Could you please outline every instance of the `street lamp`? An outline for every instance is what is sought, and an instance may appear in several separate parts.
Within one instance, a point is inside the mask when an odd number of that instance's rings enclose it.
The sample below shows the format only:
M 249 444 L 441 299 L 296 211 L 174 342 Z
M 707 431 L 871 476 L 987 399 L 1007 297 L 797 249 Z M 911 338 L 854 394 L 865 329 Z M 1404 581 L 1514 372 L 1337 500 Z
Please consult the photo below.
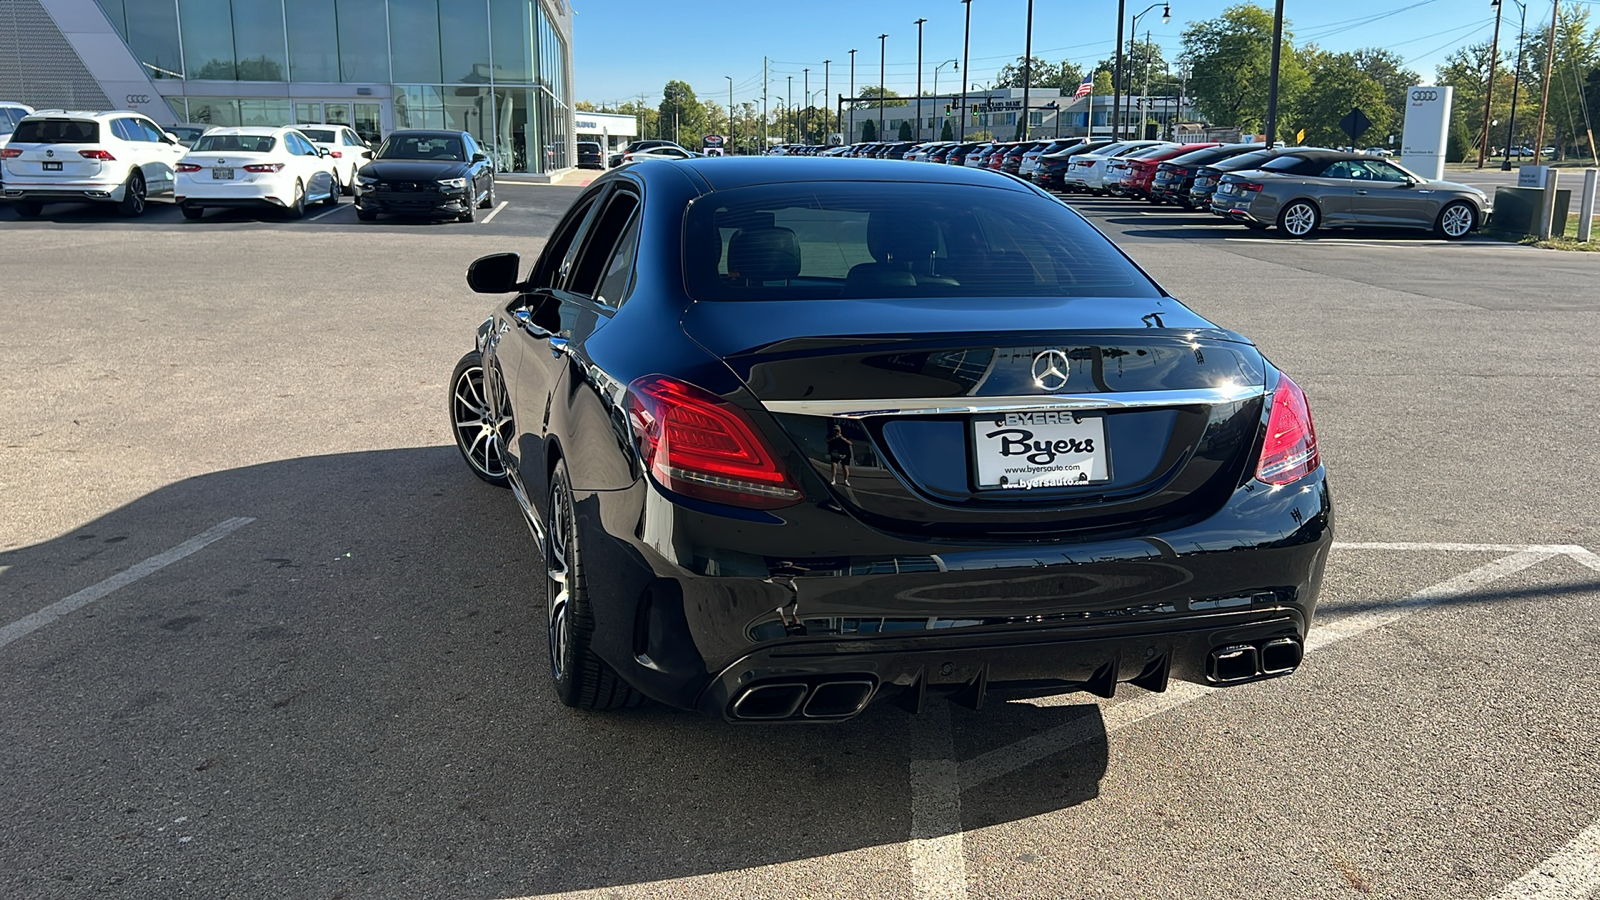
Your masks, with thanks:
M 970 73 L 970 38 L 971 0 L 960 0 L 966 6 L 964 48 L 961 69 Z M 960 131 L 959 137 L 964 143 L 965 137 L 965 129 L 967 96 L 964 88 L 963 95 L 958 114 Z
M 736 147 L 736 142 L 734 139 L 734 120 L 733 79 L 729 76 L 723 76 L 729 81 L 729 98 L 728 115 L 729 133 L 725 145 L 731 148 Z
M 887 33 L 882 33 L 880 37 L 880 104 L 877 136 L 880 141 L 885 139 L 883 135 L 884 127 L 884 115 L 886 88 L 885 83 L 885 58 Z
M 1490 139 L 1489 135 L 1491 110 L 1498 54 L 1498 43 L 1503 7 L 1499 0 L 1491 0 L 1491 6 L 1497 10 L 1491 50 L 1490 67 L 1487 82 L 1483 121 L 1479 144 L 1479 157 L 1477 165 L 1478 170 L 1484 168 L 1488 151 Z
M 922 85 L 921 81 L 923 66 L 922 54 L 923 48 L 923 25 L 927 21 L 924 17 L 914 21 L 918 28 L 917 77 L 916 133 L 915 138 L 920 142 L 923 118 L 922 113 Z
M 787 76 L 788 86 L 787 96 L 788 102 L 789 121 L 786 124 L 786 131 L 789 143 L 795 143 L 793 123 L 794 113 L 792 101 L 793 97 L 792 84 L 792 75 Z
M 1026 18 L 1024 63 L 1023 68 L 1024 92 L 1021 123 L 1018 132 L 1013 136 L 1019 139 L 1026 139 L 1028 135 L 1028 121 L 1030 114 L 1029 106 L 1031 83 L 1031 40 L 1033 13 L 1033 0 L 1028 0 Z
M 1170 5 L 1165 2 L 1157 2 L 1132 17 L 1129 31 L 1130 41 L 1130 49 L 1136 43 L 1137 25 L 1139 19 L 1159 6 L 1163 8 L 1162 24 L 1170 23 Z M 1119 44 L 1117 83 L 1114 87 L 1114 91 L 1121 86 L 1121 48 Z M 1114 98 L 1114 115 L 1120 114 L 1120 105 Z M 1141 97 L 1141 130 L 1142 128 L 1142 120 L 1143 100 Z M 1118 136 L 1114 127 L 1112 137 Z M 1148 46 L 1147 48 L 1147 75 L 1148 71 Z
M 1521 18 L 1519 26 L 1518 47 L 1517 59 L 1514 72 L 1513 89 L 1513 95 L 1507 131 L 1505 154 L 1502 166 L 1502 171 L 1511 171 L 1511 147 L 1515 126 L 1515 120 L 1518 101 L 1523 54 L 1523 43 L 1526 15 L 1526 7 L 1522 0 L 1515 0 L 1521 11 Z M 1500 5 L 1497 1 L 1496 6 Z
M 830 96 L 830 69 L 831 59 L 824 61 L 824 70 L 825 80 L 823 92 L 825 97 Z M 823 143 L 828 143 L 829 139 L 825 136 Z M 824 115 L 824 124 L 826 124 L 826 115 Z M 837 130 L 837 122 L 835 130 Z
M 812 143 L 810 139 L 809 126 L 811 103 L 811 93 L 809 89 L 809 68 L 803 68 L 803 92 L 805 99 L 805 105 L 802 110 L 801 142 L 807 144 Z
M 851 107 L 850 126 L 851 136 L 849 142 L 853 144 L 857 139 L 854 126 L 854 113 L 856 108 L 855 97 L 855 59 L 856 49 L 852 49 L 848 51 L 850 56 L 850 87 Z

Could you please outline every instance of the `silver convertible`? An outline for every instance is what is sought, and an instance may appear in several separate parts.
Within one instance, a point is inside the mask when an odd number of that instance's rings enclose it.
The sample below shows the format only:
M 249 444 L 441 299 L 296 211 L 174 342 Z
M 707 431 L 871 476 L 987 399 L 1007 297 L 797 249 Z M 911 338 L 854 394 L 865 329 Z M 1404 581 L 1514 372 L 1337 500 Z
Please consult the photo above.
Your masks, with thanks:
M 1258 230 L 1274 225 L 1286 236 L 1307 238 L 1323 227 L 1377 226 L 1431 230 L 1447 240 L 1465 237 L 1487 221 L 1493 209 L 1487 194 L 1468 185 L 1424 179 L 1389 160 L 1358 153 L 1323 150 L 1311 150 L 1280 155 L 1251 170 L 1224 174 L 1212 199 L 1212 212 Z

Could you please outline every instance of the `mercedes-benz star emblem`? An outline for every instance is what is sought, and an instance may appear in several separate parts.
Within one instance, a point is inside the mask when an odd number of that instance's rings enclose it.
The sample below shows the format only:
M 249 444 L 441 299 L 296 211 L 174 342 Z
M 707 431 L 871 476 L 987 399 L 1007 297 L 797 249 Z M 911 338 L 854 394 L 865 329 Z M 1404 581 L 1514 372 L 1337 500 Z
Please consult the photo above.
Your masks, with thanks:
M 1032 365 L 1032 373 L 1034 384 L 1042 390 L 1049 392 L 1059 391 L 1068 382 L 1068 359 L 1062 351 L 1053 349 L 1039 353 L 1034 359 Z

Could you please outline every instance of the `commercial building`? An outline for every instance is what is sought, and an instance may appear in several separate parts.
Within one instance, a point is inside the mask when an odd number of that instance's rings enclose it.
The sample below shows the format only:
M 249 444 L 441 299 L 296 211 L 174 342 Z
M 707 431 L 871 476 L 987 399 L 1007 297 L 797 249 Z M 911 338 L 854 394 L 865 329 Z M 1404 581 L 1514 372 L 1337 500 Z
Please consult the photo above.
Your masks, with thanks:
M 465 129 L 492 152 L 501 171 L 549 173 L 571 167 L 575 158 L 572 101 L 572 12 L 566 0 L 27 0 L 0 0 L 0 99 L 18 100 L 38 108 L 135 109 L 163 123 L 190 122 L 218 125 L 273 125 L 323 122 L 349 124 L 371 141 L 399 127 Z
M 922 119 L 918 120 L 916 98 L 897 98 L 904 105 L 883 107 L 885 140 L 897 137 L 902 121 L 909 122 L 915 140 L 939 139 L 946 121 L 955 135 L 961 135 L 962 112 L 965 108 L 966 135 L 985 134 L 1007 141 L 1016 134 L 1018 119 L 1023 115 L 1024 91 L 1020 88 L 995 88 L 921 98 Z M 1072 137 L 1109 134 L 1112 117 L 1112 95 L 1072 98 L 1053 88 L 1032 88 L 1027 95 L 1028 136 L 1035 138 Z M 1140 120 L 1156 122 L 1158 135 L 1169 138 L 1176 123 L 1194 121 L 1195 114 L 1189 102 L 1172 96 L 1122 97 L 1122 133 L 1131 136 L 1138 133 Z M 853 112 L 846 106 L 842 123 L 847 140 L 861 140 L 862 125 L 869 120 L 877 127 L 879 110 L 876 104 L 865 103 Z
M 638 136 L 638 122 L 636 117 L 632 115 L 596 112 L 577 112 L 574 116 L 574 127 L 578 140 L 597 142 L 608 151 L 618 150 Z

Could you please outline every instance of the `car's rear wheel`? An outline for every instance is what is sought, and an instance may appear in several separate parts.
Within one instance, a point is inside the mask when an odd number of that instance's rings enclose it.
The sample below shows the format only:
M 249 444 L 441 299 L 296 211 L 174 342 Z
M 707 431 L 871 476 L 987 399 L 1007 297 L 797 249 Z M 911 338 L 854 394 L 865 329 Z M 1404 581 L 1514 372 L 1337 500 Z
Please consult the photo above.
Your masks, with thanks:
M 38 201 L 25 201 L 14 201 L 13 206 L 19 216 L 26 218 L 33 218 L 42 215 L 43 203 Z
M 285 211 L 286 216 L 291 219 L 298 219 L 304 216 L 306 208 L 306 201 L 304 184 L 301 180 L 297 179 L 294 186 L 294 197 Z
M 1320 224 L 1320 215 L 1314 204 L 1304 200 L 1296 200 L 1285 206 L 1279 216 L 1277 224 L 1282 234 L 1298 238 L 1306 238 L 1315 232 Z
M 591 640 L 596 627 L 585 577 L 581 545 L 576 526 L 576 512 L 565 461 L 559 460 L 552 475 L 549 502 L 549 531 L 545 551 L 546 562 L 547 624 L 552 679 L 558 697 L 565 705 L 584 710 L 602 710 L 634 705 L 642 698 L 591 650 Z
M 181 213 L 186 220 L 198 220 L 202 218 L 203 214 L 203 208 L 192 204 L 184 204 L 180 206 Z
M 117 205 L 117 212 L 124 217 L 137 217 L 144 212 L 146 205 L 146 186 L 142 174 L 138 169 L 134 169 L 130 174 L 124 186 L 124 193 L 123 198 Z
M 1446 240 L 1458 240 L 1470 234 L 1476 226 L 1476 213 L 1470 204 L 1464 201 L 1458 201 L 1447 205 L 1440 213 L 1435 225 L 1435 233 Z
M 452 428 L 458 449 L 474 474 L 484 481 L 497 486 L 507 486 L 508 480 L 504 448 L 512 433 L 512 418 L 503 391 L 490 390 L 485 383 L 485 372 L 480 354 L 473 350 L 459 360 L 452 374 L 449 406 Z

